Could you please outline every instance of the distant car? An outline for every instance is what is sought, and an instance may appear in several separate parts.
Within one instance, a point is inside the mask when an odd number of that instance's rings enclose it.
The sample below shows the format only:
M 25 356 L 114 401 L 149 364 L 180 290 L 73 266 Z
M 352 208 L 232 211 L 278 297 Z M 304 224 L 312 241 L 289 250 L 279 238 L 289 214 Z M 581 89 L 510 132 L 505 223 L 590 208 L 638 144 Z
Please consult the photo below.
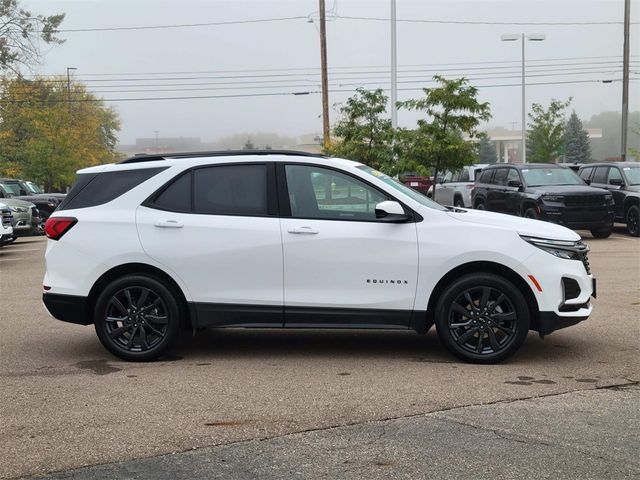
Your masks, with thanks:
M 560 165 L 548 164 L 495 164 L 483 169 L 472 192 L 473 204 L 475 209 L 483 209 L 552 222 L 574 229 L 589 229 L 595 238 L 608 238 L 612 232 L 615 213 L 615 206 L 612 194 L 606 190 L 590 187 L 573 171 Z
M 580 177 L 595 187 L 604 188 L 611 192 L 615 201 L 616 221 L 625 223 L 628 233 L 633 236 L 640 236 L 640 163 L 632 162 L 619 162 L 615 163 L 602 163 L 583 165 L 579 172 Z
M 16 179 L 0 178 L 0 198 L 16 198 L 30 202 L 36 205 L 40 213 L 43 220 L 47 219 L 64 199 L 67 194 L 51 193 L 44 193 L 37 185 L 32 182 Z
M 475 164 L 477 165 L 466 166 L 462 169 L 456 172 L 447 171 L 440 182 L 435 185 L 435 198 L 433 198 L 434 185 L 430 187 L 427 195 L 438 203 L 442 205 L 471 208 L 472 204 L 471 197 L 471 193 L 476 177 L 481 170 L 489 164 Z
M 13 218 L 11 209 L 7 205 L 0 203 L 0 247 L 4 245 L 13 241 L 13 231 L 12 224 Z
M 414 172 L 410 172 L 400 175 L 400 181 L 405 185 L 421 193 L 426 195 L 428 191 L 432 184 L 432 179 L 428 176 L 421 176 Z
M 12 215 L 13 238 L 24 236 L 31 236 L 35 230 L 32 223 L 33 211 L 35 205 L 29 202 L 15 198 L 2 198 L 1 202 L 10 208 Z

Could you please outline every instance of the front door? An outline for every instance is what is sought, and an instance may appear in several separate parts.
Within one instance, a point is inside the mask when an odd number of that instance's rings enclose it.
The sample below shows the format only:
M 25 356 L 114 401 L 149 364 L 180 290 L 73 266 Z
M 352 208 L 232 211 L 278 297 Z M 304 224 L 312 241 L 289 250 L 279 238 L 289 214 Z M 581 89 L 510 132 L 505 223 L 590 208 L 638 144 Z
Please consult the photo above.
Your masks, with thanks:
M 166 188 L 137 210 L 137 223 L 140 240 L 144 251 L 182 281 L 192 298 L 192 308 L 197 314 L 196 326 L 245 325 L 283 326 L 283 263 L 280 227 L 275 196 L 275 173 L 273 164 L 206 165 L 181 175 Z
M 415 223 L 387 223 L 375 218 L 375 204 L 388 199 L 386 194 L 353 176 L 326 167 L 298 164 L 279 165 L 280 191 L 287 190 L 279 199 L 286 202 L 284 215 L 281 222 L 284 258 L 284 282 L 285 326 L 294 327 L 326 326 L 339 327 L 361 326 L 392 328 L 408 328 L 415 297 L 418 268 L 417 232 Z

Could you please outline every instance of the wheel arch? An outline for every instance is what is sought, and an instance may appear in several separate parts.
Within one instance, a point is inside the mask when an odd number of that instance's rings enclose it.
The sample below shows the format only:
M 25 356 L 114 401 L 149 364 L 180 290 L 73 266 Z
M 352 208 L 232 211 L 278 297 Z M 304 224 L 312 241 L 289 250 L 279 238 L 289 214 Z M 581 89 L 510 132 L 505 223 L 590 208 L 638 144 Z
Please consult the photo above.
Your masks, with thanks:
M 140 263 L 127 263 L 112 268 L 101 275 L 96 281 L 88 294 L 85 308 L 87 317 L 93 319 L 93 310 L 97 299 L 103 289 L 112 281 L 125 275 L 141 274 L 153 277 L 163 282 L 176 294 L 178 303 L 181 307 L 184 315 L 183 327 L 187 328 L 191 327 L 194 314 L 191 310 L 184 294 L 177 282 L 168 274 L 157 267 L 148 264 Z
M 623 206 L 623 219 L 627 220 L 626 219 L 626 216 L 630 208 L 635 205 L 640 207 L 640 197 L 636 197 L 628 196 L 625 200 Z
M 457 278 L 463 275 L 471 273 L 492 273 L 503 277 L 510 281 L 521 291 L 525 298 L 530 314 L 530 329 L 534 330 L 537 329 L 539 321 L 539 311 L 538 304 L 533 291 L 526 281 L 516 272 L 510 268 L 498 263 L 487 261 L 476 261 L 463 264 L 454 268 L 447 273 L 440 279 L 431 292 L 427 306 L 426 319 L 426 323 L 423 319 L 415 319 L 413 328 L 420 333 L 425 333 L 435 322 L 435 307 L 439 297 L 447 286 Z

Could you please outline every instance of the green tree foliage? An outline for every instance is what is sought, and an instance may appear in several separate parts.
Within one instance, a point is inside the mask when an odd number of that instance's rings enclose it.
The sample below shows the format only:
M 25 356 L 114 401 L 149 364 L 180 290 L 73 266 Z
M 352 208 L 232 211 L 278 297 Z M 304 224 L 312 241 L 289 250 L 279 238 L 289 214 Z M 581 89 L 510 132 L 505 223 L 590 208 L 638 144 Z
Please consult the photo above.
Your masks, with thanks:
M 591 157 L 591 150 L 589 136 L 577 114 L 573 111 L 565 127 L 564 142 L 565 161 L 571 163 L 581 163 L 588 162 Z
M 565 128 L 564 111 L 569 106 L 571 99 L 565 102 L 553 99 L 546 110 L 542 105 L 534 103 L 532 106 L 532 111 L 529 115 L 529 128 L 527 131 L 527 161 L 531 163 L 554 163 L 563 152 L 564 148 L 564 136 Z
M 325 153 L 334 156 L 354 159 L 372 167 L 390 174 L 394 173 L 392 144 L 393 136 L 391 121 L 387 118 L 386 111 L 388 100 L 382 89 L 368 91 L 362 88 L 358 88 L 355 95 L 349 98 L 346 103 L 340 109 L 341 117 L 333 128 L 334 142 L 325 149 Z
M 28 66 L 38 63 L 40 59 L 39 41 L 43 41 L 47 44 L 60 44 L 65 41 L 56 36 L 56 30 L 64 19 L 65 14 L 51 15 L 53 16 L 34 15 L 29 11 L 19 7 L 18 0 L 0 0 L 0 71 L 7 70 L 17 73 L 20 66 Z
M 478 163 L 483 164 L 489 164 L 496 163 L 497 159 L 496 148 L 492 141 L 490 139 L 486 132 L 482 132 L 477 135 L 478 141 L 476 145 L 478 159 Z
M 479 124 L 491 118 L 490 107 L 487 102 L 479 102 L 477 98 L 477 89 L 469 84 L 465 78 L 448 80 L 440 76 L 433 76 L 434 80 L 438 83 L 437 87 L 424 89 L 424 98 L 412 100 L 397 103 L 401 108 L 424 112 L 425 118 L 419 119 L 415 130 L 406 131 L 399 135 L 403 140 L 402 144 L 407 150 L 407 156 L 409 160 L 430 170 L 435 179 L 440 171 L 450 170 L 454 171 L 474 162 L 477 158 L 475 146 L 464 137 L 475 138 Z
M 4 175 L 27 178 L 43 185 L 48 189 L 61 190 L 71 184 L 78 169 L 111 161 L 116 158 L 115 149 L 119 127 L 119 120 L 116 113 L 87 91 L 83 84 L 72 83 L 71 103 L 67 102 L 66 79 L 39 78 L 35 80 L 5 79 L 0 86 L 0 175 Z

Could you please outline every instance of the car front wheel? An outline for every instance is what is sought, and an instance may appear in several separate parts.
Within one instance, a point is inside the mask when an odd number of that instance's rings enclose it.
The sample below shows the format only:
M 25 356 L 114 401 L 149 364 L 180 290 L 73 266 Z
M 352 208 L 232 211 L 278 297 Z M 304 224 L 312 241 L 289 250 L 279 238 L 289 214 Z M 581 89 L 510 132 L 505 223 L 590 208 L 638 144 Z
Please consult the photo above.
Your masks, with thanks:
M 439 337 L 447 349 L 463 360 L 474 363 L 497 363 L 509 357 L 519 349 L 528 334 L 530 321 L 528 306 L 522 293 L 507 279 L 491 273 L 475 273 L 462 276 L 449 285 L 440 296 L 435 312 L 436 326 Z
M 594 238 L 602 239 L 607 238 L 612 234 L 613 228 L 612 226 L 607 228 L 601 229 L 595 229 L 591 230 L 591 233 Z
M 636 237 L 640 236 L 640 208 L 636 205 L 632 205 L 628 210 L 625 219 L 627 227 L 627 232 L 631 235 Z
M 103 291 L 96 302 L 94 316 L 95 330 L 103 346 L 114 355 L 127 361 L 148 361 L 153 360 L 164 354 L 176 343 L 180 329 L 180 309 L 172 290 L 155 278 L 143 275 L 128 275 L 110 283 Z

